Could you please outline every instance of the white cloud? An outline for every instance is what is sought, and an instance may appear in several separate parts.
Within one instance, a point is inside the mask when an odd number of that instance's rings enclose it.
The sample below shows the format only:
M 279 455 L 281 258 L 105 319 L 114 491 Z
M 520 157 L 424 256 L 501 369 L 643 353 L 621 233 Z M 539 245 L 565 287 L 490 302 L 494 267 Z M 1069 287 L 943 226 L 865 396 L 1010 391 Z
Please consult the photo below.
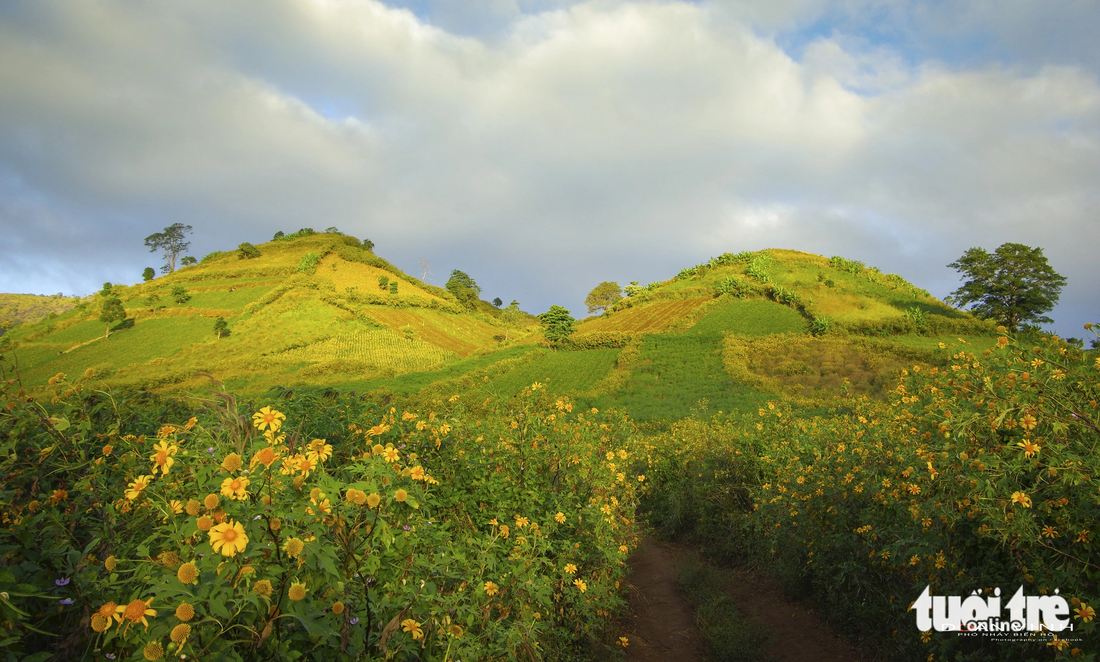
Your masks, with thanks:
M 379 252 L 411 270 L 427 256 L 440 283 L 452 267 L 469 272 L 493 295 L 539 310 L 560 302 L 579 310 L 585 292 L 601 280 L 658 280 L 723 251 L 778 247 L 851 256 L 899 273 L 943 296 L 953 288 L 954 274 L 944 266 L 971 246 L 1016 241 L 1041 245 L 1070 283 L 1065 318 L 1083 323 L 1095 267 L 1080 246 L 1100 243 L 1096 226 L 1100 88 L 1095 71 L 1075 64 L 962 66 L 921 60 L 838 27 L 789 54 L 766 32 L 821 19 L 837 9 L 817 2 L 793 2 L 768 15 L 760 5 L 604 2 L 531 4 L 487 3 L 451 20 L 456 23 L 487 13 L 502 21 L 487 37 L 472 29 L 457 33 L 376 1 L 284 0 L 255 7 L 208 2 L 140 7 L 41 2 L 0 13 L 0 87 L 13 92 L 0 97 L 0 167 L 8 176 L 0 217 L 5 245 L 18 250 L 29 267 L 0 270 L 0 289 L 57 291 L 41 283 L 80 283 L 89 292 L 105 280 L 135 279 L 148 261 L 141 238 L 177 220 L 196 226 L 195 253 L 267 239 L 274 230 L 332 226 L 376 241 Z M 913 16 L 903 3 L 854 3 L 845 10 L 867 9 L 894 17 Z

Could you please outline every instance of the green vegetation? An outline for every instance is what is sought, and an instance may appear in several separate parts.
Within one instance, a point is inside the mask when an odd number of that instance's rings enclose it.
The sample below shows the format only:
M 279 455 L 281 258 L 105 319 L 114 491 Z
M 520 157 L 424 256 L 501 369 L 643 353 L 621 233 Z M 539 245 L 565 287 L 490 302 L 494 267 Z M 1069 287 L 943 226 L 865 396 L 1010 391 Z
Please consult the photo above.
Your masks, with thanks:
M 1083 659 L 1098 652 L 1090 635 L 1100 622 L 1079 615 L 1100 593 L 1094 556 L 1097 355 L 1042 334 L 1000 335 L 991 322 L 952 308 L 904 280 L 854 260 L 781 250 L 723 254 L 663 282 L 631 286 L 599 316 L 577 322 L 559 305 L 539 318 L 477 299 L 481 289 L 460 271 L 446 290 L 406 275 L 353 236 L 305 229 L 255 247 L 257 257 L 218 253 L 153 281 L 109 288 L 100 296 L 10 328 L 0 341 L 6 408 L 0 408 L 3 471 L 1 553 L 20 557 L 0 571 L 0 586 L 14 601 L 8 645 L 20 656 L 48 645 L 36 629 L 67 633 L 66 646 L 100 646 L 137 660 L 152 642 L 166 648 L 181 595 L 202 605 L 201 617 L 191 621 L 190 656 L 326 657 L 346 644 L 355 654 L 398 659 L 614 659 L 623 562 L 637 534 L 633 506 L 657 531 L 702 542 L 712 557 L 770 568 L 794 591 L 820 600 L 841 623 L 881 640 L 890 659 L 994 659 L 997 655 L 964 638 L 935 635 L 924 643 L 903 608 L 929 583 L 938 596 L 994 586 L 1072 596 Z M 721 572 L 687 568 L 681 580 L 719 659 L 753 659 L 760 642 L 720 592 Z M 253 540 L 237 559 L 217 552 L 195 516 L 169 510 L 217 494 L 220 509 Z M 99 636 L 86 620 L 109 600 L 128 605 L 137 597 L 157 599 L 150 626 Z M 286 438 L 270 441 L 232 416 L 237 396 L 254 399 L 237 414 L 271 405 L 287 414 Z M 221 482 L 245 474 L 219 466 L 234 452 L 247 462 L 268 446 L 282 462 L 249 466 L 249 499 L 222 494 Z M 205 393 L 207 373 L 229 385 L 206 409 L 181 396 Z M 101 315 L 110 299 L 129 317 L 104 340 Z M 300 565 L 286 562 L 285 538 L 314 536 Z M 152 471 L 159 442 L 177 446 L 171 475 Z M 278 591 L 281 619 L 252 588 L 263 577 Z M 1011 649 L 1019 659 L 1054 653 L 1049 639 Z M 198 589 L 175 575 L 186 555 L 200 574 Z M 356 564 L 370 564 L 375 584 L 363 585 Z M 102 565 L 109 554 L 123 568 L 112 575 Z M 380 496 L 370 509 L 357 502 L 359 494 Z M 306 476 L 301 463 L 311 449 L 317 457 Z M 288 599 L 295 584 L 306 586 L 303 600 Z M 58 608 L 61 597 L 71 595 L 77 608 Z M 440 484 L 412 477 L 418 468 Z
M 1067 281 L 1050 266 L 1041 248 L 1033 248 L 1017 243 L 1004 243 L 992 255 L 981 248 L 971 248 L 958 260 L 948 265 L 961 273 L 968 280 L 948 299 L 961 306 L 972 305 L 974 312 L 983 318 L 993 320 L 1014 332 L 1025 324 L 1052 323 L 1054 321 L 1043 314 L 1053 309 Z
M 618 283 L 612 282 L 602 282 L 591 291 L 586 298 L 585 302 L 587 309 L 590 314 L 605 310 L 610 310 L 618 301 L 622 299 L 622 290 Z
M 549 392 L 557 394 L 573 394 L 587 392 L 608 375 L 613 367 L 620 350 L 614 349 L 597 349 L 581 351 L 558 352 L 542 350 L 537 359 L 531 360 L 503 375 L 492 379 L 479 389 L 487 394 L 503 398 L 512 396 L 534 383 L 542 383 Z
M 185 236 L 192 232 L 192 226 L 175 223 L 165 228 L 163 232 L 152 234 L 145 238 L 144 242 L 151 252 L 163 251 L 165 263 L 162 267 L 162 273 L 173 273 L 176 269 L 177 257 L 190 246 L 190 242 L 185 241 Z
M 539 315 L 539 319 L 543 326 L 543 336 L 550 344 L 555 346 L 567 340 L 575 330 L 575 320 L 565 308 L 553 304 L 548 311 Z
M 768 634 L 755 625 L 735 606 L 733 601 L 723 590 L 731 581 L 727 573 L 715 567 L 696 562 L 687 564 L 680 568 L 678 584 L 696 610 L 696 626 L 707 642 L 711 659 L 721 662 L 759 662 L 769 659 L 766 650 Z

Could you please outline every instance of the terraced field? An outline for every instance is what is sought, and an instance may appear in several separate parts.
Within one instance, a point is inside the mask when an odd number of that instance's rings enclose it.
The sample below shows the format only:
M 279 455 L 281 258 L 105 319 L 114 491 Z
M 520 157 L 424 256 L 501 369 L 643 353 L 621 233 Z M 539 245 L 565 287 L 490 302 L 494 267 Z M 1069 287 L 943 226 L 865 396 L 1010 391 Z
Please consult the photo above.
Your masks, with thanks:
M 644 333 L 657 333 L 665 330 L 700 306 L 714 299 L 710 296 L 697 298 L 662 300 L 649 304 L 616 312 L 610 315 L 586 321 L 578 326 L 578 334 L 610 331 Z
M 397 309 L 372 306 L 365 309 L 370 316 L 379 322 L 400 333 L 406 327 L 410 327 L 418 339 L 461 357 L 469 356 L 482 347 L 495 344 L 494 336 L 503 335 L 503 329 L 474 318 L 420 309 Z
M 284 361 L 313 363 L 337 361 L 353 361 L 374 366 L 380 370 L 391 370 L 397 372 L 406 372 L 429 369 L 454 357 L 453 353 L 444 351 L 435 345 L 417 340 L 409 340 L 389 329 L 360 331 L 344 334 L 300 348 L 281 353 L 277 356 Z

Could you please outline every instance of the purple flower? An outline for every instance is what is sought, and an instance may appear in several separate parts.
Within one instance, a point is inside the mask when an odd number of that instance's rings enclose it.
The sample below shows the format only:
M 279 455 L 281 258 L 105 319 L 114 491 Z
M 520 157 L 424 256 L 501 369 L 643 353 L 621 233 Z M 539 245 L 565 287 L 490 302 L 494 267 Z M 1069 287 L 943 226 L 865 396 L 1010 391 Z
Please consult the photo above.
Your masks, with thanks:
M 350 624 L 352 625 L 356 625 L 359 621 L 358 617 L 354 617 L 350 620 Z
M 69 578 L 61 578 L 63 579 L 55 580 L 55 585 L 62 587 L 67 585 L 71 582 Z
M 111 653 L 108 653 L 104 655 L 109 659 L 116 659 L 116 657 L 115 655 Z
M 410 531 L 411 529 L 412 528 L 408 525 L 404 525 L 402 528 L 406 531 Z
M 74 601 L 70 598 L 66 598 L 60 601 L 61 606 L 62 605 L 72 605 Z
M 213 454 L 215 451 L 216 450 L 212 447 L 208 447 L 206 450 L 207 453 Z

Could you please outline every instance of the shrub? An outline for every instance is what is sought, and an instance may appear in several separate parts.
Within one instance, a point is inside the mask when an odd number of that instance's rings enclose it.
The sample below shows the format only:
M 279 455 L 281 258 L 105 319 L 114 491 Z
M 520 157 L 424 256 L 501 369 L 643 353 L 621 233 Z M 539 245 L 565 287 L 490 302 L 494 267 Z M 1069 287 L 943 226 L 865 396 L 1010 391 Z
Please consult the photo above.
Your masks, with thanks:
M 259 249 L 253 245 L 247 242 L 243 242 L 238 246 L 237 253 L 238 259 L 249 259 L 261 257 L 261 253 Z
M 188 302 L 191 298 L 191 296 L 183 285 L 174 285 L 171 289 L 171 297 L 177 304 L 182 305 Z
M 54 404 L 19 401 L 0 411 L 0 436 L 21 451 L 0 453 L 2 515 L 0 589 L 5 592 L 6 650 L 14 659 L 77 658 L 89 646 L 112 658 L 138 659 L 152 647 L 194 659 L 374 659 L 419 660 L 520 658 L 535 650 L 548 659 L 575 659 L 582 650 L 602 650 L 619 633 L 610 617 L 625 604 L 619 591 L 633 537 L 633 505 L 640 486 L 623 445 L 630 426 L 621 419 L 591 415 L 535 386 L 524 391 L 514 408 L 485 411 L 476 420 L 454 395 L 440 412 L 383 409 L 358 397 L 276 391 L 270 404 L 250 416 L 240 414 L 233 396 L 218 392 L 206 410 L 192 411 L 187 404 L 103 391 L 84 378 L 72 382 L 62 375 L 51 380 Z M 0 393 L 9 402 L 14 388 L 4 381 Z
M 320 261 L 321 257 L 316 253 L 310 250 L 301 257 L 297 270 L 300 272 L 312 274 Z
M 384 291 L 388 290 L 389 282 L 389 277 L 384 275 L 379 275 L 377 281 L 378 279 L 378 285 L 380 290 Z

